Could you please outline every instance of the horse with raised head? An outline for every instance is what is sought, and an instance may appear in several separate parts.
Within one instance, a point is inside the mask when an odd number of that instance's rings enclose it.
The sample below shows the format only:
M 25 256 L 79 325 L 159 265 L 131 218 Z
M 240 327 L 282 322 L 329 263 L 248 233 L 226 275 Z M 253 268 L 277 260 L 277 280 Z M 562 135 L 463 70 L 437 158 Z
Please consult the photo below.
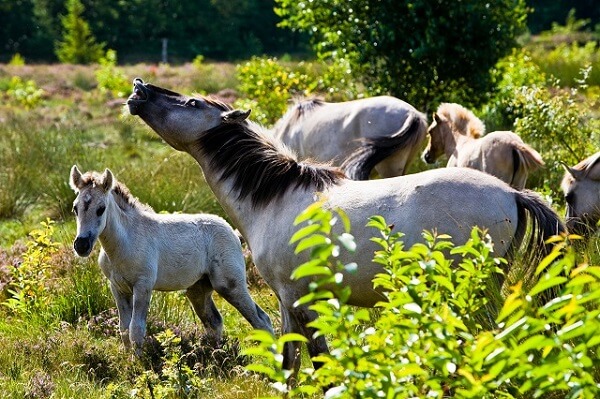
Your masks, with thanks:
M 493 239 L 495 252 L 499 256 L 506 255 L 512 248 L 524 246 L 530 251 L 543 246 L 546 238 L 565 230 L 557 214 L 533 191 L 517 191 L 493 176 L 469 168 L 444 168 L 387 179 L 356 181 L 348 179 L 340 169 L 300 160 L 270 133 L 246 119 L 251 111 L 232 110 L 228 105 L 209 98 L 182 95 L 135 79 L 133 92 L 127 102 L 131 114 L 137 115 L 175 149 L 187 152 L 195 158 L 203 170 L 205 179 L 226 212 L 249 243 L 257 269 L 279 299 L 283 333 L 296 332 L 307 337 L 309 354 L 315 356 L 328 350 L 324 336 L 315 337 L 313 328 L 306 325 L 317 316 L 306 304 L 295 306 L 295 302 L 309 291 L 309 279 L 291 280 L 290 275 L 297 266 L 308 260 L 306 252 L 295 254 L 289 242 L 295 230 L 293 223 L 298 214 L 319 198 L 331 209 L 341 209 L 348 215 L 357 247 L 355 254 L 341 254 L 340 262 L 357 262 L 357 272 L 344 274 L 344 282 L 352 289 L 348 304 L 371 307 L 386 298 L 373 288 L 373 277 L 382 271 L 381 265 L 373 262 L 374 251 L 379 248 L 369 239 L 378 232 L 365 226 L 369 217 L 378 214 L 404 234 L 403 240 L 408 247 L 422 240 L 422 230 L 434 230 L 451 235 L 455 243 L 467 242 L 473 226 L 485 228 Z M 299 365 L 297 342 L 287 342 L 284 348 L 284 367 L 291 370 Z
M 480 170 L 499 178 L 517 189 L 525 188 L 527 178 L 530 173 L 545 165 L 539 153 L 530 146 L 523 142 L 519 136 L 509 131 L 496 131 L 484 135 L 485 129 L 483 122 L 470 111 L 458 104 L 450 103 L 443 103 L 438 108 L 428 129 L 429 143 L 423 154 L 423 159 L 428 163 L 433 163 L 444 154 L 448 159 L 447 167 L 467 167 Z
M 218 343 L 222 339 L 223 320 L 212 299 L 212 292 L 216 291 L 239 311 L 254 328 L 273 332 L 270 318 L 251 298 L 247 289 L 245 263 L 239 237 L 225 220 L 215 215 L 205 214 L 158 214 L 132 196 L 126 186 L 116 180 L 108 168 L 102 174 L 95 172 L 82 173 L 73 165 L 70 175 L 70 185 L 77 194 L 73 207 L 77 220 L 77 235 L 73 245 L 77 254 L 84 257 L 89 256 L 97 239 L 101 244 L 99 263 L 101 270 L 110 282 L 110 288 L 117 305 L 121 338 L 127 348 L 133 344 L 136 355 L 140 354 L 146 331 L 146 319 L 153 290 L 165 291 L 186 290 L 186 295 L 214 343 Z
M 595 231 L 600 220 L 600 151 L 580 162 L 573 167 L 565 166 L 566 171 L 561 184 L 566 203 L 566 222 L 569 230 L 579 234 L 586 235 Z
M 355 180 L 367 180 L 373 167 L 381 177 L 385 178 L 403 175 L 411 162 L 417 157 L 425 142 L 427 126 L 426 116 L 406 102 L 391 96 L 379 96 L 363 99 L 334 103 L 326 102 L 319 99 L 308 99 L 296 102 L 274 126 L 273 130 L 276 137 L 296 152 L 300 159 L 311 159 L 318 162 L 330 162 L 345 169 L 344 161 L 357 150 L 360 154 L 360 158 L 347 167 L 346 173 Z

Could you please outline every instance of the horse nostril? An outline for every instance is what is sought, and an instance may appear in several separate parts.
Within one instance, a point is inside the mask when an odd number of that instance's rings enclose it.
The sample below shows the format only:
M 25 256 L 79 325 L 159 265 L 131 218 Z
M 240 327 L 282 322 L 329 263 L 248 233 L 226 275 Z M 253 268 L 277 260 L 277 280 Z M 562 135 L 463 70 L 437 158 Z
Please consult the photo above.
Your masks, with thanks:
M 89 238 L 81 237 L 77 237 L 73 243 L 73 247 L 77 254 L 81 256 L 87 256 L 91 251 L 91 241 Z

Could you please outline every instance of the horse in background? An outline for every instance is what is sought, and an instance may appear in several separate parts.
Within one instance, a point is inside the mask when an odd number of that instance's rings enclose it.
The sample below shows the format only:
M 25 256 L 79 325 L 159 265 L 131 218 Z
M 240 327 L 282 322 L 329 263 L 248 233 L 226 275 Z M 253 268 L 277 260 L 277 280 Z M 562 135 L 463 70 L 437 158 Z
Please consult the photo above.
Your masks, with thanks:
M 524 143 L 520 137 L 511 131 L 496 131 L 484 135 L 485 129 L 484 123 L 470 111 L 458 104 L 452 103 L 443 103 L 438 108 L 428 129 L 429 143 L 423 154 L 424 161 L 431 164 L 444 154 L 448 159 L 447 167 L 467 167 L 480 170 L 497 177 L 519 190 L 525 187 L 527 178 L 530 173 L 544 166 L 544 162 L 539 153 L 530 146 Z
M 569 230 L 575 233 L 583 235 L 588 235 L 596 230 L 600 217 L 600 151 L 585 159 L 572 167 L 563 164 L 566 171 L 561 184 L 566 203 L 566 223 Z
M 146 331 L 146 320 L 153 290 L 165 291 L 186 290 L 186 295 L 204 326 L 210 339 L 217 344 L 222 340 L 223 320 L 212 299 L 212 291 L 216 291 L 239 311 L 254 328 L 273 332 L 270 318 L 251 298 L 247 289 L 245 262 L 239 237 L 225 220 L 216 215 L 204 214 L 158 214 L 132 196 L 126 186 L 115 179 L 111 171 L 107 169 L 101 174 L 91 171 L 83 174 L 73 165 L 70 175 L 70 185 L 77 195 L 73 207 L 77 222 L 77 235 L 73 245 L 77 255 L 84 257 L 89 256 L 96 241 L 100 241 L 102 247 L 99 256 L 99 264 L 103 274 L 110 280 L 110 288 L 118 309 L 121 338 L 126 347 L 133 345 L 136 355 L 140 355 Z
M 207 183 L 228 215 L 247 241 L 260 274 L 275 293 L 279 301 L 283 334 L 293 332 L 306 336 L 309 355 L 314 357 L 328 350 L 325 336 L 315 336 L 315 329 L 309 325 L 317 316 L 308 304 L 296 304 L 297 300 L 309 292 L 310 278 L 290 280 L 293 270 L 310 258 L 306 252 L 295 253 L 289 242 L 295 232 L 294 221 L 298 214 L 320 197 L 327 209 L 341 209 L 349 218 L 357 249 L 353 254 L 341 253 L 338 260 L 344 264 L 356 262 L 356 273 L 343 273 L 343 282 L 352 289 L 347 304 L 371 308 L 386 298 L 372 286 L 374 276 L 383 271 L 382 266 L 372 261 L 374 252 L 380 248 L 370 239 L 377 232 L 366 225 L 369 217 L 379 214 L 398 231 L 404 233 L 403 240 L 407 248 L 422 240 L 423 229 L 451 235 L 456 244 L 468 241 L 473 225 L 486 230 L 494 242 L 494 255 L 505 256 L 518 248 L 533 254 L 545 249 L 545 239 L 565 231 L 559 216 L 535 192 L 528 190 L 518 191 L 493 176 L 468 168 L 443 168 L 386 179 L 351 181 L 337 168 L 308 161 L 299 161 L 295 154 L 263 128 L 247 120 L 250 111 L 235 110 L 226 104 L 204 97 L 190 97 L 147 83 L 137 78 L 127 104 L 130 113 L 138 116 L 173 148 L 190 154 L 200 165 Z M 300 342 L 285 342 L 282 367 L 288 370 L 298 370 Z
M 356 180 L 367 180 L 373 167 L 382 178 L 404 175 L 409 164 L 417 157 L 426 142 L 427 123 L 425 115 L 406 102 L 391 96 L 380 96 L 344 102 L 332 103 L 315 98 L 296 102 L 273 127 L 274 135 L 296 153 L 300 159 L 309 159 L 342 167 L 350 177 Z M 356 151 L 360 151 L 360 158 L 347 167 L 342 166 L 347 158 Z

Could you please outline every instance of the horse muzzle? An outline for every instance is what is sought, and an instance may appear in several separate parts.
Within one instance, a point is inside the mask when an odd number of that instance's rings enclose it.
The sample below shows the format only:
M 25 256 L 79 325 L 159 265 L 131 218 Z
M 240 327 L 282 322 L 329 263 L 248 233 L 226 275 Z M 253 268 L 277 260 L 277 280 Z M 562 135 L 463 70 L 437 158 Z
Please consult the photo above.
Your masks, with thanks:
M 149 94 L 147 88 L 144 83 L 142 79 L 136 77 L 133 82 L 133 92 L 129 97 L 126 103 L 128 106 L 129 110 L 132 115 L 137 115 L 139 112 L 139 107 L 144 103 L 148 101 Z
M 74 240 L 73 247 L 75 251 L 79 256 L 84 257 L 88 257 L 91 252 L 93 248 L 94 240 L 89 236 L 87 237 L 78 237 Z

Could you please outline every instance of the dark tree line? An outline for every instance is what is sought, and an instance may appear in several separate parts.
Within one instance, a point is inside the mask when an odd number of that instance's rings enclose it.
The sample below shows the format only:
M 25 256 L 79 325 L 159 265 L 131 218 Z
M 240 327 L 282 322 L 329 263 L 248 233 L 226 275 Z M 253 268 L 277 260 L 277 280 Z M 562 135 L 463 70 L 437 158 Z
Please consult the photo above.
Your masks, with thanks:
M 275 0 L 81 0 L 86 9 L 83 16 L 89 24 L 95 38 L 118 52 L 120 62 L 131 62 L 142 61 L 155 62 L 160 60 L 162 38 L 168 38 L 169 61 L 188 61 L 200 54 L 209 59 L 222 60 L 237 60 L 246 58 L 252 55 L 294 53 L 307 53 L 309 49 L 307 37 L 291 30 L 276 27 L 280 20 L 273 11 Z M 66 0 L 0 0 L 0 62 L 5 62 L 16 53 L 20 53 L 29 62 L 56 62 L 55 45 L 61 39 L 62 31 L 60 16 L 66 14 Z M 533 34 L 550 27 L 552 22 L 564 22 L 569 9 L 576 8 L 576 18 L 590 18 L 593 25 L 600 22 L 600 8 L 597 0 L 528 0 L 527 4 L 536 11 L 528 17 L 528 27 Z M 409 0 L 397 0 L 401 5 Z
M 279 20 L 273 10 L 274 0 L 108 0 L 81 0 L 86 9 L 82 17 L 88 22 L 97 41 L 105 43 L 107 48 L 116 50 L 121 62 L 160 61 L 162 38 L 168 39 L 169 61 L 188 61 L 200 54 L 209 59 L 226 60 L 242 59 L 257 54 L 277 54 L 303 52 L 308 51 L 307 40 L 299 34 L 276 27 Z M 19 53 L 29 61 L 56 62 L 55 45 L 62 37 L 60 16 L 66 14 L 66 0 L 0 0 L 0 62 L 6 62 L 14 53 Z

